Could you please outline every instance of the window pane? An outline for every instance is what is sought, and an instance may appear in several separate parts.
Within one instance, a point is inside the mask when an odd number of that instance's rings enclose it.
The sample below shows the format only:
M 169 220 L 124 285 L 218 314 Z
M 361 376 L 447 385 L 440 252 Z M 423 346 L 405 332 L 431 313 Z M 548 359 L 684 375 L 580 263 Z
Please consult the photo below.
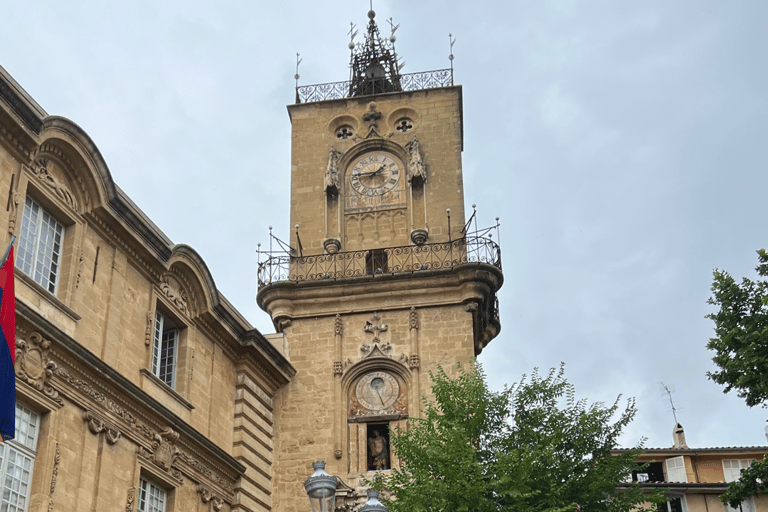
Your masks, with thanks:
M 175 387 L 175 370 L 177 357 L 178 347 L 179 330 L 169 318 L 157 310 L 154 333 L 155 336 L 152 359 L 152 373 L 172 388 Z
M 38 204 L 29 197 L 26 197 L 19 242 L 17 266 L 25 273 L 51 293 L 55 293 L 60 264 L 61 252 L 64 230 L 63 225 L 58 222 Z
M 138 512 L 166 512 L 166 491 L 163 489 L 146 480 L 142 479 L 140 481 L 140 487 L 138 507 Z

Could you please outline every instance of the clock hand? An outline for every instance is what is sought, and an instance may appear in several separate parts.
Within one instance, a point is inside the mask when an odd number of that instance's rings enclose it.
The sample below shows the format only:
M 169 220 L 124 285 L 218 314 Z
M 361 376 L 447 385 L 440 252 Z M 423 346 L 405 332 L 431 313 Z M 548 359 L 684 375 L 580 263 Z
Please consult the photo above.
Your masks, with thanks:
M 375 388 L 376 392 L 379 397 L 382 404 L 384 406 L 386 405 L 383 400 L 378 389 Z

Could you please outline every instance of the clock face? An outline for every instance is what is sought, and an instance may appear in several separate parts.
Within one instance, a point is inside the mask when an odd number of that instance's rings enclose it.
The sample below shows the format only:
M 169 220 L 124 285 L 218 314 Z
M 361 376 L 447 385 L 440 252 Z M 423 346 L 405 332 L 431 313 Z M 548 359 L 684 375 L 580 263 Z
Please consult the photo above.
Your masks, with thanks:
M 383 152 L 376 152 L 367 154 L 356 160 L 348 169 L 346 175 L 346 204 L 347 210 L 361 210 L 385 206 L 401 206 L 401 191 L 404 172 L 402 162 L 391 154 Z
M 358 401 L 362 406 L 371 411 L 376 412 L 384 411 L 389 408 L 395 403 L 399 396 L 400 391 L 398 382 L 392 375 L 386 372 L 378 371 L 369 373 L 360 379 L 356 387 L 356 396 Z
M 399 164 L 392 158 L 384 154 L 374 154 L 366 156 L 355 163 L 349 175 L 351 187 L 356 193 L 367 196 L 380 196 L 390 191 L 398 184 L 402 173 Z

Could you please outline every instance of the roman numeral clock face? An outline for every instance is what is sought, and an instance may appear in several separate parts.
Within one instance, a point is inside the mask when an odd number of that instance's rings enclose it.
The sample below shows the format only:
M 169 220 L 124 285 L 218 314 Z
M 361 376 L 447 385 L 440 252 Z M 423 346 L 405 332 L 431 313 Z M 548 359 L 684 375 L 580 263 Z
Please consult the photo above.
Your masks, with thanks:
M 347 170 L 347 187 L 346 202 L 347 210 L 354 210 L 396 205 L 401 203 L 400 185 L 404 171 L 400 161 L 388 153 L 369 153 L 355 161 Z

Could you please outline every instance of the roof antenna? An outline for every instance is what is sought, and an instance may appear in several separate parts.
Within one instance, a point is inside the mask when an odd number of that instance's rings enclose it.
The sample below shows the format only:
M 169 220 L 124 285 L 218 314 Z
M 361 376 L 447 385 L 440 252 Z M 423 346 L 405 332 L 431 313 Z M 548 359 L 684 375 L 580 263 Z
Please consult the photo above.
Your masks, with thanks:
M 676 425 L 678 422 L 676 416 L 676 412 L 677 410 L 674 405 L 672 398 L 672 394 L 675 388 L 662 382 L 660 383 L 662 390 L 662 395 L 666 393 L 668 396 L 670 402 L 673 415 L 675 423 Z
M 300 59 L 300 55 L 297 51 L 296 58 L 296 72 L 294 76 L 296 83 L 295 81 L 296 95 L 296 100 L 297 104 L 299 102 L 298 81 L 300 77 L 299 72 L 299 66 L 302 61 L 301 57 Z

